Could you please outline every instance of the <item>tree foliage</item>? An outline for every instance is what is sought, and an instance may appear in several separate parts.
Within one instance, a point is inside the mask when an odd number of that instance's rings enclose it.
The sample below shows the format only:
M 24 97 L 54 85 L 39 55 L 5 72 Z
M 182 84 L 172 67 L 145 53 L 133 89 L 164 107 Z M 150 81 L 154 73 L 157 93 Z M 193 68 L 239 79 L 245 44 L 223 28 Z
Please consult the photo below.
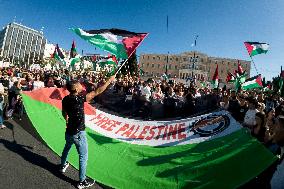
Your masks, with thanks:
M 121 74 L 123 75 L 127 75 L 130 74 L 132 76 L 138 76 L 139 74 L 139 70 L 137 60 L 136 52 L 134 52 L 122 68 L 121 70 Z

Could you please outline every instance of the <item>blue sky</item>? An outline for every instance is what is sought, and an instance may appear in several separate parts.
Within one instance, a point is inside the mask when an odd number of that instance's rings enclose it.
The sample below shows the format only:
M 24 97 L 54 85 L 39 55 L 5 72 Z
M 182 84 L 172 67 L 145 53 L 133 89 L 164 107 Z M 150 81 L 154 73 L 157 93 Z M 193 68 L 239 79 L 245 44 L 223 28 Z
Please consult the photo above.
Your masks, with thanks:
M 148 36 L 139 48 L 138 53 L 168 53 L 180 53 L 193 50 L 192 44 L 194 40 L 194 36 L 198 33 L 199 37 L 195 49 L 211 56 L 250 60 L 243 43 L 245 41 L 253 41 L 266 42 L 270 44 L 269 53 L 253 57 L 259 72 L 268 79 L 279 74 L 281 64 L 283 64 L 284 56 L 284 0 L 249 0 L 251 1 L 241 0 L 237 1 L 231 0 L 148 0 L 141 1 L 135 0 L 99 0 L 87 1 L 63 0 L 59 1 L 51 0 L 47 1 L 33 0 L 0 0 L 0 26 L 4 26 L 15 18 L 16 21 L 35 29 L 39 30 L 44 26 L 44 34 L 50 43 L 57 43 L 62 47 L 66 49 L 70 49 L 73 38 L 76 41 L 77 49 L 80 53 L 83 48 L 84 53 L 100 53 L 100 51 L 81 39 L 67 29 L 71 27 L 80 27 L 84 29 L 119 28 L 137 32 L 149 32 Z M 169 18 L 169 27 L 167 33 L 166 20 L 167 14 Z M 257 74 L 252 67 L 251 75 Z

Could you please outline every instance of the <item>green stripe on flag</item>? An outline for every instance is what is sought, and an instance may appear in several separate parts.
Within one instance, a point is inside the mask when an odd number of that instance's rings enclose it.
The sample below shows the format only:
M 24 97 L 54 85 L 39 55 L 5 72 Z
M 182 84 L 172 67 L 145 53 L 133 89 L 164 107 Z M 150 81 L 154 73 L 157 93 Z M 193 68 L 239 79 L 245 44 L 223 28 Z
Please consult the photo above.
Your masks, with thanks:
M 86 127 L 89 152 L 89 157 L 87 171 L 87 175 L 101 183 L 116 188 L 148 189 L 197 188 L 235 188 L 247 182 L 257 175 L 277 159 L 262 145 L 257 140 L 253 138 L 243 129 L 237 131 L 229 135 L 201 143 L 175 146 L 165 147 L 156 147 L 132 144 L 123 142 L 110 138 L 101 135 Z M 61 155 L 65 142 L 64 138 L 65 128 L 65 121 L 61 114 L 61 110 L 49 104 L 38 101 L 33 99 L 27 95 L 23 94 L 23 101 L 28 116 L 36 130 L 51 149 L 59 155 Z M 73 145 L 68 161 L 78 169 L 78 155 Z
M 116 57 L 126 59 L 128 58 L 127 52 L 123 43 L 119 41 L 111 41 L 105 37 L 101 34 L 89 34 L 82 30 L 78 28 L 77 28 L 70 29 L 81 37 L 81 38 L 94 45 L 115 55 Z
M 76 58 L 71 58 L 70 60 L 70 64 L 73 68 L 74 67 L 76 63 L 81 61 L 80 57 L 74 57 Z

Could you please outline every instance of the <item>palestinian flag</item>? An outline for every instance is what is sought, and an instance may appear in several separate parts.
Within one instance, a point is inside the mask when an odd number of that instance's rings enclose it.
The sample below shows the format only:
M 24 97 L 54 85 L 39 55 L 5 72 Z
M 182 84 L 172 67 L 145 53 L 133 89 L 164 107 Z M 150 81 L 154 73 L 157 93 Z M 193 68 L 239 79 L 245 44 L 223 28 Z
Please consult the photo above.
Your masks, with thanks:
M 73 67 L 76 65 L 74 64 L 81 62 L 81 58 L 78 56 L 75 57 L 70 59 L 70 66 Z
M 131 55 L 148 34 L 146 33 L 137 33 L 119 29 L 109 29 L 93 30 L 85 31 L 79 28 L 70 29 L 83 39 L 103 50 L 107 51 L 114 55 L 118 58 L 126 59 L 130 57 Z
M 167 73 L 163 73 L 165 74 L 161 74 L 163 75 L 161 76 L 163 80 L 168 80 L 169 78 L 168 74 Z
M 75 42 L 73 40 L 72 45 L 70 52 L 70 58 L 75 58 L 76 54 L 77 56 L 77 51 L 75 46 Z
M 272 153 L 253 137 L 226 111 L 214 112 L 196 117 L 167 121 L 144 121 L 116 116 L 97 109 L 86 103 L 85 111 L 86 134 L 88 142 L 88 149 L 89 155 L 87 169 L 87 175 L 98 182 L 113 188 L 153 189 L 192 188 L 238 188 L 261 173 L 277 159 Z M 60 156 L 64 147 L 66 123 L 61 114 L 61 105 L 63 97 L 68 94 L 67 90 L 60 88 L 44 88 L 33 91 L 26 91 L 22 92 L 23 103 L 29 119 L 39 135 L 52 150 Z M 74 144 L 68 156 L 68 162 L 78 169 L 79 165 L 78 155 Z
M 243 68 L 241 66 L 240 62 L 238 60 L 238 68 L 237 72 L 239 75 L 243 75 L 244 73 Z
M 272 91 L 272 86 L 273 85 L 269 84 L 267 86 L 263 88 L 264 93 L 265 92 Z
M 145 70 L 144 72 L 140 67 L 139 70 L 139 75 L 142 76 L 145 74 Z
M 213 76 L 212 81 L 213 88 L 218 88 L 218 83 L 219 79 L 218 72 L 218 63 L 216 66 L 215 72 Z
M 115 56 L 111 56 L 113 57 L 106 57 L 102 59 L 98 62 L 101 67 L 106 67 L 104 66 L 108 65 L 112 66 L 117 67 L 117 62 Z
M 55 48 L 54 52 L 51 56 L 51 58 L 53 58 L 64 65 L 66 65 L 66 64 L 65 60 L 61 58 L 58 54 L 57 48 Z
M 262 80 L 261 75 L 257 75 L 257 76 L 247 79 L 242 85 L 242 89 L 244 90 L 248 90 L 257 88 L 261 88 L 263 87 L 262 84 Z
M 257 54 L 267 53 L 269 46 L 270 45 L 266 43 L 252 42 L 244 42 L 245 45 L 250 56 L 259 55 Z
M 228 72 L 226 80 L 228 82 L 226 83 L 235 82 L 236 78 L 235 77 L 232 73 Z
M 65 57 L 59 47 L 57 43 L 56 45 L 56 49 L 58 56 L 62 59 L 66 58 Z

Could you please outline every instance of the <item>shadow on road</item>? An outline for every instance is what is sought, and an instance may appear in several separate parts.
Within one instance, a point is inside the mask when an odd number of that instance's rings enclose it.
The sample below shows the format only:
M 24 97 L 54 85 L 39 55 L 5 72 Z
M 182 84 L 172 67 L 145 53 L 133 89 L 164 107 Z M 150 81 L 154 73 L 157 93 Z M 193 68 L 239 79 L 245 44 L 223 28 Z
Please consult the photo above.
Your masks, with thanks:
M 29 150 L 27 149 L 32 149 L 32 147 L 27 146 L 19 144 L 14 140 L 13 142 L 7 141 L 9 140 L 0 139 L 0 143 L 1 143 L 9 150 L 19 155 L 24 159 L 29 162 L 44 169 L 45 169 L 55 176 L 73 185 L 74 186 L 76 186 L 76 181 L 64 175 L 59 172 L 59 165 L 56 165 L 47 160 L 48 159 L 44 157 Z

